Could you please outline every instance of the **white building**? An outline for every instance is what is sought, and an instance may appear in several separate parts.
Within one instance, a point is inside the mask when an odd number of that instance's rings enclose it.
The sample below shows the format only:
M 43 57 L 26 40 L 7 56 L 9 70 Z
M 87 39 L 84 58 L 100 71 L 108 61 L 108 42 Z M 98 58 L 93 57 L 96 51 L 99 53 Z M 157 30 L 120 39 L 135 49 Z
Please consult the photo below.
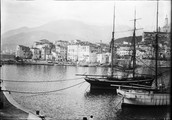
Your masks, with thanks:
M 79 53 L 78 49 L 79 51 L 79 45 L 75 44 L 71 44 L 73 45 L 68 45 L 67 48 L 67 60 L 69 61 L 73 61 L 74 62 L 78 61 L 78 51 Z
M 109 63 L 109 55 L 111 54 L 107 53 L 99 53 L 101 54 L 97 54 L 97 62 L 101 64 L 108 63 Z
M 33 59 L 37 60 L 41 58 L 41 51 L 37 48 L 32 48 L 30 49 L 32 53 L 32 59 Z
M 44 47 L 43 47 L 39 50 L 41 50 L 41 59 L 44 60 L 48 60 L 46 59 L 47 57 L 46 56 L 51 54 L 51 49 L 46 46 Z
M 78 48 L 78 61 L 89 62 L 90 52 L 90 46 L 85 46 L 79 45 Z
M 66 61 L 67 57 L 67 47 L 60 45 L 55 45 L 55 50 L 57 54 L 58 52 L 59 57 L 57 58 L 61 58 L 57 60 L 60 61 L 58 60 L 62 61 Z
M 34 42 L 34 46 L 32 47 L 40 49 L 41 53 L 41 59 L 43 60 L 47 60 L 47 58 L 50 59 L 48 58 L 50 57 L 46 57 L 50 55 L 52 50 L 54 46 L 53 43 L 52 43 L 45 39 L 43 39 L 37 42 Z
M 97 61 L 97 53 L 90 53 L 89 60 L 90 63 L 96 63 Z
M 86 42 L 81 43 L 83 42 L 69 45 L 68 46 L 67 58 L 68 57 L 67 59 L 74 62 L 84 62 L 86 63 L 91 62 L 95 62 L 96 60 L 96 56 L 93 57 L 93 55 L 97 55 L 95 54 L 99 51 L 99 47 L 96 46 L 96 45 Z

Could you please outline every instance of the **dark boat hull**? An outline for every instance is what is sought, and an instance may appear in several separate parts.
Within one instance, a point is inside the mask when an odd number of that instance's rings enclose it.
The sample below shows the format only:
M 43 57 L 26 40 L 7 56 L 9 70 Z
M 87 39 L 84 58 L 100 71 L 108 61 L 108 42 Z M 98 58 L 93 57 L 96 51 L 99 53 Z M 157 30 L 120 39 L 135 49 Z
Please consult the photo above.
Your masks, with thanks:
M 118 84 L 119 86 L 122 85 L 127 85 L 132 86 L 130 85 L 134 86 L 132 85 L 137 86 L 142 85 L 151 86 L 154 79 L 150 77 L 146 78 L 142 79 L 144 78 L 141 79 L 141 77 L 137 79 L 134 80 L 130 79 L 126 79 L 128 78 L 119 80 L 117 79 L 101 78 L 97 78 L 85 77 L 85 79 L 89 84 L 90 82 L 90 88 L 93 89 L 110 89 L 108 90 L 112 89 L 114 90 L 118 88 Z M 115 86 L 116 84 L 116 88 Z

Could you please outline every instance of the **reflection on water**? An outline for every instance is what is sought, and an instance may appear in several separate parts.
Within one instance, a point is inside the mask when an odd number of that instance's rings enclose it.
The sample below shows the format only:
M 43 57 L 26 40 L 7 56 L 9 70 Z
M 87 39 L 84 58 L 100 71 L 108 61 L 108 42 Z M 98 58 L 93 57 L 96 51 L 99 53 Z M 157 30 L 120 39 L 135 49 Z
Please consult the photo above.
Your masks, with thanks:
M 156 109 L 151 110 L 147 110 L 139 109 L 141 110 L 131 109 L 125 109 L 121 110 L 116 108 L 116 105 L 120 102 L 121 98 L 114 93 L 114 91 L 109 92 L 101 91 L 94 91 L 89 89 L 89 83 L 85 82 L 79 85 L 65 90 L 60 90 L 61 89 L 80 83 L 85 80 L 80 76 L 76 76 L 75 73 L 98 74 L 105 74 L 109 73 L 110 69 L 109 68 L 91 67 L 86 67 L 64 66 L 46 66 L 32 65 L 28 66 L 14 65 L 6 65 L 2 67 L 2 74 L 1 78 L 7 80 L 11 80 L 22 81 L 20 80 L 29 81 L 50 81 L 55 80 L 58 82 L 39 82 L 35 83 L 29 82 L 5 82 L 6 88 L 10 90 L 23 91 L 41 92 L 48 91 L 59 90 L 59 91 L 46 94 L 36 95 L 30 94 L 12 93 L 13 98 L 20 104 L 34 111 L 36 110 L 40 110 L 40 113 L 46 116 L 56 120 L 63 119 L 81 119 L 85 116 L 88 117 L 93 114 L 95 120 L 104 120 L 106 119 L 111 120 L 118 119 L 116 120 L 137 119 L 148 119 L 155 118 L 153 119 L 163 118 L 168 115 L 166 108 L 163 112 Z M 65 79 L 67 81 L 61 81 Z

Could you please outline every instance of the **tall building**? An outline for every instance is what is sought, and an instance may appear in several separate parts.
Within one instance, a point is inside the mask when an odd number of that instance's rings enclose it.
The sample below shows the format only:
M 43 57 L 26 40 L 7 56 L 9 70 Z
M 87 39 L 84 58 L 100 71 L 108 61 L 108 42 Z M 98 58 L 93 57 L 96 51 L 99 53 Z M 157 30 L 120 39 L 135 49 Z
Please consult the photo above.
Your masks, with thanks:
M 69 44 L 69 42 L 68 41 L 58 40 L 59 41 L 55 41 L 54 45 L 55 43 L 55 52 L 59 54 L 57 54 L 58 56 L 58 61 L 66 61 L 67 59 L 67 47 Z
M 36 48 L 32 48 L 30 49 L 32 53 L 32 59 L 33 59 L 37 60 L 41 58 L 41 53 L 40 49 Z
M 58 59 L 59 57 L 58 61 L 66 61 L 67 59 L 67 47 L 60 45 L 55 45 L 55 52 L 58 53 Z
M 46 60 L 47 57 L 45 56 L 50 56 L 52 49 L 54 49 L 54 47 L 53 43 L 45 39 L 42 39 L 42 40 L 35 42 L 33 47 L 36 48 L 40 49 L 41 53 L 41 58 L 42 60 Z
M 165 23 L 162 29 L 163 29 L 163 32 L 170 32 L 170 27 L 168 23 L 168 18 L 166 14 Z
M 68 45 L 67 50 L 67 60 L 69 61 L 73 61 L 74 62 L 78 61 L 78 58 L 79 46 L 78 44 L 70 44 L 72 45 Z
M 68 44 L 68 53 L 67 51 L 68 60 L 70 60 L 74 62 L 78 61 L 79 62 L 85 62 L 96 61 L 92 59 L 91 61 L 91 58 L 94 58 L 90 56 L 94 53 L 98 53 L 100 51 L 99 46 L 98 46 L 95 44 L 90 43 L 86 41 L 85 41 L 75 40 L 77 41 L 73 41 L 69 46 Z

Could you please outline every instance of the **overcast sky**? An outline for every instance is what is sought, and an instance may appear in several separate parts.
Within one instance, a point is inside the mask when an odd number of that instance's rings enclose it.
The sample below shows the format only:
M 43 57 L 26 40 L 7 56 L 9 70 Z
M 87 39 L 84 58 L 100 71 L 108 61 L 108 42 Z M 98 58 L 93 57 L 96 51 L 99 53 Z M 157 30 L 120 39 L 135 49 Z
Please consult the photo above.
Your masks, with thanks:
M 137 21 L 137 28 L 143 28 L 146 30 L 155 30 L 156 20 L 156 1 L 119 1 L 92 1 L 64 1 L 42 0 L 31 0 L 27 1 L 23 0 L 1 0 L 1 29 L 3 33 L 9 30 L 14 29 L 25 26 L 30 27 L 34 27 L 39 26 L 48 22 L 61 19 L 72 19 L 82 21 L 89 24 L 104 25 L 112 25 L 112 21 L 114 4 L 115 2 L 116 18 L 116 25 L 126 25 L 132 27 L 134 23 L 130 21 L 134 16 L 134 9 L 136 8 L 137 12 L 136 17 L 142 19 Z M 166 14 L 168 17 L 170 23 L 171 13 L 171 5 L 170 0 L 164 0 L 159 2 L 159 26 L 164 26 Z

